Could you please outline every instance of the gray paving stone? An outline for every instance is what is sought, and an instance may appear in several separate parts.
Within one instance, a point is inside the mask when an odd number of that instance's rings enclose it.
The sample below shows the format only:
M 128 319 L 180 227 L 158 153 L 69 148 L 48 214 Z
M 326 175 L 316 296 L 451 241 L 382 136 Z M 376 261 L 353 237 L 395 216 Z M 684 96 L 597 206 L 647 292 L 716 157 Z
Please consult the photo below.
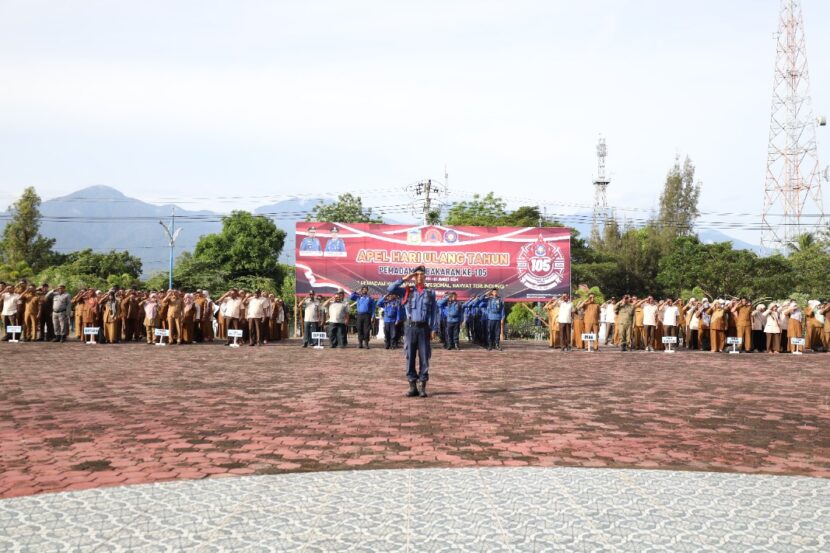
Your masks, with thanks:
M 293 474 L 179 482 L 109 488 L 0 500 L 0 548 L 4 551 L 302 551 L 638 551 L 670 552 L 727 551 L 830 551 L 830 481 L 812 478 L 711 473 L 564 468 L 491 468 L 485 469 L 436 469 Z

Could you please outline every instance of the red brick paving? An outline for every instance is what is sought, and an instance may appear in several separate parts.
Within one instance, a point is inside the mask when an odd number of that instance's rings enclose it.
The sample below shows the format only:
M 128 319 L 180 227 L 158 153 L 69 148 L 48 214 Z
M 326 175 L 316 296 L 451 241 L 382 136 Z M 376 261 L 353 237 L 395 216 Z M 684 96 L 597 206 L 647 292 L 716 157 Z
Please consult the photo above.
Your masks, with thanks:
M 449 466 L 543 466 L 630 467 L 809 475 L 830 478 L 830 354 L 792 356 L 636 353 L 562 354 L 536 344 L 507 344 L 503 353 L 475 349 L 459 352 L 435 351 L 429 399 L 405 399 L 401 350 L 307 350 L 294 342 L 259 348 L 231 349 L 213 345 L 157 348 L 144 345 L 86 346 L 79 344 L 0 344 L 0 497 L 168 480 L 319 470 Z

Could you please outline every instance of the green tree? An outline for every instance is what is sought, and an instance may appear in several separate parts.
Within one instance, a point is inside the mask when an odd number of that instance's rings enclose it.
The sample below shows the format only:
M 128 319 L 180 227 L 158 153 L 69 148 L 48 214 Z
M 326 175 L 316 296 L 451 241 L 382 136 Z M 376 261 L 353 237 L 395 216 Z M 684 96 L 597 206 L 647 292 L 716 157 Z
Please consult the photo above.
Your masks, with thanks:
M 33 187 L 26 187 L 20 199 L 9 208 L 10 219 L 3 231 L 2 243 L 3 259 L 8 265 L 15 265 L 20 262 L 24 262 L 37 272 L 50 265 L 60 262 L 60 256 L 52 250 L 56 239 L 48 239 L 39 234 L 41 216 L 40 209 L 41 200 Z
M 803 235 L 796 245 L 797 249 L 790 254 L 788 259 L 792 267 L 794 279 L 794 291 L 799 293 L 806 294 L 814 298 L 826 298 L 830 296 L 830 250 L 824 243 L 813 238 L 807 240 Z
M 679 156 L 667 176 L 663 191 L 660 198 L 660 209 L 657 222 L 661 231 L 665 233 L 671 238 L 678 236 L 692 236 L 694 232 L 694 223 L 699 215 L 698 202 L 700 191 L 700 183 L 694 180 L 695 168 L 690 158 L 687 156 L 681 168 Z
M 140 258 L 132 255 L 127 251 L 120 252 L 113 250 L 104 253 L 94 252 L 91 248 L 66 254 L 64 264 L 68 270 L 78 274 L 93 275 L 105 280 L 112 275 L 127 275 L 133 279 L 138 279 L 142 272 L 142 262 Z
M 244 211 L 234 211 L 231 215 L 223 218 L 223 227 L 220 233 L 203 236 L 196 245 L 192 259 L 185 258 L 190 265 L 183 268 L 202 278 L 210 280 L 210 286 L 202 286 L 211 290 L 220 279 L 230 284 L 236 281 L 251 284 L 258 278 L 271 279 L 272 283 L 267 286 L 259 286 L 274 291 L 277 282 L 282 282 L 283 270 L 277 260 L 284 246 L 285 232 L 278 228 L 268 217 L 256 216 Z M 213 274 L 208 274 L 208 268 L 212 270 Z
M 306 217 L 306 221 L 332 222 L 347 223 L 383 223 L 381 218 L 373 216 L 371 207 L 364 209 L 361 197 L 347 193 L 339 196 L 336 202 L 332 203 L 319 202 Z
M 486 227 L 501 226 L 507 216 L 506 203 L 503 199 L 496 197 L 492 191 L 483 197 L 475 193 L 472 200 L 459 202 L 452 205 L 449 210 L 445 221 L 446 225 L 459 226 L 482 226 Z

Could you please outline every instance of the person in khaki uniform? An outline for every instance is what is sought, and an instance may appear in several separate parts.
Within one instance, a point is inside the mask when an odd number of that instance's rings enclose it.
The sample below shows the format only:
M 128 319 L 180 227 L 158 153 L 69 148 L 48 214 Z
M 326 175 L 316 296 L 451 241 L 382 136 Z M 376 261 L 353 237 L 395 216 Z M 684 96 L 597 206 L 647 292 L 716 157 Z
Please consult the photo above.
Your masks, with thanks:
M 170 332 L 168 339 L 168 344 L 182 343 L 182 328 L 183 300 L 179 292 L 175 290 L 170 290 L 161 302 L 162 308 L 166 308 L 166 315 L 167 327 Z
M 830 353 L 830 300 L 820 306 L 819 312 L 824 318 L 822 333 L 822 341 L 825 352 Z
M 139 302 L 139 306 L 144 314 L 144 322 L 147 344 L 153 344 L 155 339 L 155 328 L 159 327 L 160 323 L 160 306 L 158 300 L 157 294 L 151 293 L 147 299 Z
M 549 348 L 554 348 L 559 346 L 559 327 L 558 323 L 559 307 L 559 300 L 555 298 L 545 304 L 544 309 L 548 315 L 549 344 Z
M 816 351 L 817 348 L 822 348 L 822 334 L 823 322 L 818 319 L 815 315 L 820 314 L 818 310 L 820 303 L 818 300 L 810 300 L 804 312 L 806 323 L 806 330 L 805 349 Z
M 195 343 L 196 334 L 195 332 L 196 316 L 198 309 L 196 305 L 194 296 L 188 293 L 184 295 L 183 300 L 182 323 L 181 321 L 182 335 L 182 342 L 186 344 Z
M 97 327 L 99 320 L 99 300 L 97 291 L 89 289 L 83 296 L 83 307 L 81 325 L 80 331 L 82 340 L 85 339 L 83 332 L 84 327 Z M 90 341 L 97 342 L 99 338 L 95 335 L 90 335 Z
M 83 288 L 76 293 L 76 294 L 72 299 L 72 304 L 74 315 L 75 334 L 78 339 L 83 339 L 82 330 L 85 307 L 84 300 L 89 289 Z
M 38 335 L 39 318 L 43 297 L 41 291 L 30 285 L 20 296 L 20 300 L 23 305 L 23 327 L 24 325 L 23 339 L 27 341 L 37 341 Z
M 715 300 L 714 304 L 706 311 L 711 317 L 709 325 L 710 331 L 711 352 L 720 352 L 724 350 L 727 325 L 727 312 L 725 300 Z
M 791 300 L 784 310 L 783 315 L 789 318 L 787 326 L 787 341 L 786 348 L 791 353 L 797 350 L 802 350 L 801 346 L 797 346 L 791 343 L 793 338 L 801 338 L 804 336 L 803 321 L 803 313 L 795 300 Z
M 583 312 L 583 324 L 585 333 L 593 333 L 596 337 L 596 341 L 593 345 L 593 349 L 599 351 L 600 305 L 596 303 L 594 294 L 589 294 L 587 300 L 582 304 Z
M 636 295 L 629 300 L 633 303 L 634 309 L 634 325 L 631 340 L 631 350 L 645 349 L 647 347 L 646 340 L 646 334 L 644 322 L 644 311 L 643 306 L 646 302 L 646 299 L 638 300 Z
M 107 295 L 103 303 L 103 313 L 104 337 L 107 343 L 120 343 L 122 318 L 121 315 L 121 305 L 122 301 L 117 296 L 115 291 L 111 290 Z
M 195 302 L 198 309 L 200 333 L 203 341 L 208 342 L 213 342 L 213 328 L 212 323 L 213 304 L 207 297 L 207 293 L 204 291 L 200 291 L 196 293 Z
M 741 298 L 737 303 L 732 306 L 731 310 L 736 326 L 736 335 L 743 340 L 743 350 L 749 353 L 752 349 L 752 306 L 747 298 Z

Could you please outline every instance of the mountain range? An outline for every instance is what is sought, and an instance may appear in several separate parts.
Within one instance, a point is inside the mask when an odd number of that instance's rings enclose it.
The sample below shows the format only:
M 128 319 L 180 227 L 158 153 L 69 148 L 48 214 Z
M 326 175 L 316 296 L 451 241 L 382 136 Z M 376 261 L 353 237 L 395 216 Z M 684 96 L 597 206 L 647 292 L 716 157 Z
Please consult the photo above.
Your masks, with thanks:
M 156 205 L 126 196 L 115 188 L 100 185 L 84 188 L 65 196 L 44 201 L 41 205 L 42 222 L 40 234 L 56 239 L 55 248 L 62 253 L 90 248 L 96 251 L 125 250 L 142 259 L 144 276 L 167 270 L 169 255 L 168 238 L 158 222 L 163 220 L 169 227 L 171 216 L 175 214 L 175 226 L 182 229 L 176 241 L 174 255 L 193 250 L 201 236 L 221 231 L 221 213 L 204 210 L 187 210 L 172 204 Z M 252 212 L 269 216 L 279 228 L 286 232 L 286 239 L 280 262 L 294 265 L 295 221 L 301 220 L 321 199 L 288 199 L 259 207 Z M 730 241 L 735 248 L 759 251 L 759 247 L 732 238 L 718 231 L 706 230 L 698 234 L 704 243 Z M 590 225 L 575 225 L 583 236 L 589 235 Z M 0 231 L 5 225 L 5 220 L 0 219 Z M 384 221 L 393 224 L 402 222 L 388 219 Z

